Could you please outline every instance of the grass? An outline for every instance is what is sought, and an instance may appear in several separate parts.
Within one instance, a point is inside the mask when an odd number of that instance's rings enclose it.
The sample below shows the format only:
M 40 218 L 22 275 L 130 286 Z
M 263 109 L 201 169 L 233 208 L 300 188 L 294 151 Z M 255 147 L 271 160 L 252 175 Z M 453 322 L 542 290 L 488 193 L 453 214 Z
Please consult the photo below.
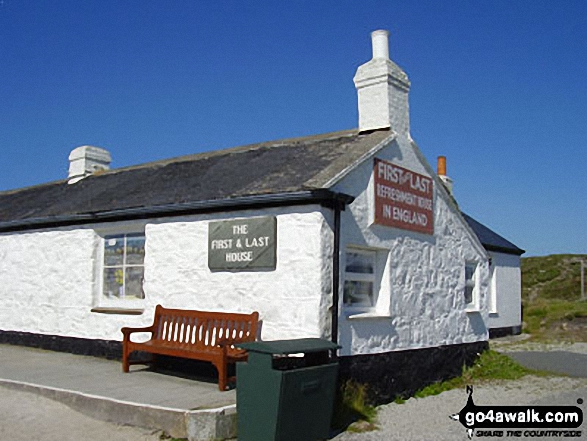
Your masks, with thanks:
M 347 430 L 353 432 L 373 430 L 376 429 L 375 422 L 377 412 L 376 407 L 369 403 L 367 385 L 350 380 L 343 384 L 337 394 L 332 422 L 333 428 L 338 429 L 348 428 Z
M 521 258 L 522 287 L 522 296 L 525 303 L 531 303 L 537 300 L 558 300 L 575 301 L 580 300 L 581 288 L 581 270 L 580 259 L 587 261 L 587 255 L 577 255 L 561 254 L 539 257 Z
M 413 397 L 420 398 L 424 398 L 430 396 L 437 395 L 445 391 L 458 388 L 464 388 L 468 385 L 477 385 L 481 383 L 493 380 L 515 380 L 529 374 L 536 374 L 541 375 L 540 372 L 525 368 L 510 358 L 493 350 L 488 350 L 481 354 L 472 367 L 464 367 L 461 376 L 445 381 L 432 384 L 416 392 Z M 395 402 L 400 404 L 406 401 L 400 397 Z
M 533 341 L 587 341 L 587 301 L 581 299 L 581 260 L 587 261 L 587 255 L 577 255 L 561 254 L 539 257 L 522 258 L 521 263 L 523 315 L 523 332 L 531 335 Z
M 547 300 L 542 299 L 529 304 L 524 307 L 524 327 L 523 331 L 531 335 L 533 340 L 548 341 L 552 340 L 561 341 L 587 341 L 587 301 Z

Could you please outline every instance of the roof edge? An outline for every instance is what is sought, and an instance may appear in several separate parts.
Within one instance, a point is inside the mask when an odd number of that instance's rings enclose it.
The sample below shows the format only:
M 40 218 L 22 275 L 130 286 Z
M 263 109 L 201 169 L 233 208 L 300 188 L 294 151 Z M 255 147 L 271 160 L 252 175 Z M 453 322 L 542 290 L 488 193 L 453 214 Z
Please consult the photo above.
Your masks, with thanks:
M 456 216 L 460 219 L 461 224 L 467 232 L 480 252 L 489 258 L 488 250 L 483 244 L 473 229 L 466 220 L 456 200 L 452 194 L 451 195 L 443 183 L 434 169 L 427 160 L 414 139 L 410 137 L 410 143 L 420 161 L 435 182 L 438 190 L 443 196 L 448 205 Z
M 466 213 L 460 212 L 470 227 L 475 233 L 486 250 L 512 255 L 516 255 L 520 256 L 526 252 L 510 241 Z M 496 244 L 495 239 L 499 239 Z M 489 238 L 486 233 L 489 233 Z
M 520 256 L 526 252 L 525 250 L 518 248 L 515 249 L 511 248 L 502 247 L 491 245 L 485 244 L 484 245 L 482 241 L 483 246 L 489 251 L 503 253 L 501 254 L 515 255 Z
M 0 233 L 17 232 L 31 230 L 97 223 L 169 217 L 192 214 L 200 214 L 231 210 L 236 211 L 283 206 L 317 204 L 329 208 L 337 207 L 344 210 L 345 206 L 353 201 L 354 197 L 346 194 L 325 189 L 301 191 L 273 194 L 265 194 L 224 199 L 201 201 L 146 207 L 127 208 L 116 210 L 93 213 L 76 214 L 60 216 L 25 219 L 16 221 L 0 222 Z

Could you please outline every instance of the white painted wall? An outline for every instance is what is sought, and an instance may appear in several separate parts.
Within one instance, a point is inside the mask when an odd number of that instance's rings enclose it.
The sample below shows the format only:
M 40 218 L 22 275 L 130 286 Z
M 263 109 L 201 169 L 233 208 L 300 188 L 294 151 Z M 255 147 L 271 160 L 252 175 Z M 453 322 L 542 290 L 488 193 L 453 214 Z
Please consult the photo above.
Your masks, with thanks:
M 343 347 L 342 355 L 366 354 L 487 340 L 487 296 L 489 285 L 489 267 L 488 256 L 477 238 L 464 221 L 437 178 L 434 187 L 434 232 L 433 236 L 373 224 L 374 203 L 373 190 L 373 159 L 364 162 L 336 185 L 336 190 L 357 196 L 342 218 L 343 254 L 341 265 L 340 343 Z M 344 249 L 349 246 L 361 246 L 376 250 L 381 269 L 379 275 L 379 295 L 375 310 L 365 314 L 355 314 L 342 306 L 344 278 Z M 386 160 L 421 174 L 432 176 L 432 171 L 410 140 L 400 138 L 378 152 L 374 157 Z M 464 266 L 466 261 L 478 262 L 477 275 L 479 300 L 479 312 L 467 312 L 464 299 Z
M 332 296 L 333 213 L 318 206 L 294 207 L 155 220 L 146 224 L 145 290 L 144 314 L 138 316 L 96 313 L 90 310 L 98 304 L 100 270 L 100 233 L 127 230 L 133 223 L 100 225 L 0 235 L 0 329 L 96 339 L 121 340 L 120 327 L 150 325 L 155 305 L 193 309 L 244 312 L 259 311 L 262 321 L 262 339 L 267 340 L 304 337 L 330 337 Z M 430 236 L 373 224 L 373 161 L 369 158 L 336 184 L 335 190 L 356 196 L 356 200 L 342 215 L 342 244 L 339 338 L 343 354 L 363 354 L 487 340 L 487 298 L 489 275 L 487 254 L 462 218 L 437 179 L 434 190 L 435 234 Z M 277 265 L 275 271 L 257 272 L 211 272 L 207 266 L 208 222 L 217 220 L 270 215 L 277 216 Z M 351 318 L 342 305 L 342 290 L 344 283 L 344 250 L 352 244 L 378 250 L 378 300 L 376 309 L 369 314 Z M 433 175 L 432 171 L 409 140 L 403 138 L 383 148 L 376 156 L 422 174 Z M 464 263 L 470 260 L 478 262 L 479 312 L 466 312 L 464 302 Z
M 0 330 L 17 331 L 96 339 L 121 340 L 120 327 L 125 326 L 143 326 L 151 324 L 154 307 L 160 303 L 167 307 L 243 312 L 259 311 L 263 321 L 262 338 L 266 340 L 303 337 L 330 337 L 331 271 L 333 234 L 328 221 L 331 212 L 316 205 L 291 208 L 219 214 L 212 216 L 196 216 L 150 222 L 146 225 L 145 290 L 144 314 L 139 316 L 96 313 L 90 311 L 97 304 L 100 237 L 91 226 L 85 227 L 0 235 Z M 275 271 L 259 272 L 211 272 L 207 265 L 208 221 L 270 215 L 277 215 L 277 266 Z M 116 225 L 108 224 L 108 231 L 116 231 Z M 132 224 L 126 223 L 117 225 L 124 230 Z M 98 231 L 105 225 L 95 225 Z
M 180 221 L 148 224 L 147 232 L 146 264 L 148 268 L 145 284 L 145 291 L 149 298 L 164 302 L 167 307 L 243 312 L 259 311 L 263 321 L 262 336 L 265 340 L 286 338 L 330 336 L 330 316 L 326 313 L 332 301 L 331 280 L 331 260 L 333 236 L 326 219 L 330 212 L 314 205 L 277 210 L 210 216 L 195 222 L 193 218 Z M 207 262 L 208 221 L 277 214 L 277 266 L 275 271 L 259 272 L 210 272 Z
M 493 269 L 490 294 L 491 298 L 489 306 L 489 319 L 488 323 L 490 328 L 497 328 L 521 326 L 521 267 L 520 256 L 495 252 L 490 252 Z
M 91 229 L 81 228 L 6 234 L 0 235 L 0 324 L 2 330 L 92 338 L 107 338 L 120 339 L 120 316 L 111 316 L 89 312 L 94 305 L 94 262 L 98 248 L 98 237 Z

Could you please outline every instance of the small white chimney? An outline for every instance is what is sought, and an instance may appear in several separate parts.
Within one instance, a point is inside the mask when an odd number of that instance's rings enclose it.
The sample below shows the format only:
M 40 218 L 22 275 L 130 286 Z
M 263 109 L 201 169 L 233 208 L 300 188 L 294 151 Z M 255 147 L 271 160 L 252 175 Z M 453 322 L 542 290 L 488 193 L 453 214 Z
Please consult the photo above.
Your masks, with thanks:
M 357 70 L 354 80 L 358 95 L 359 121 L 359 128 L 360 132 L 386 128 L 390 128 L 400 134 L 409 134 L 409 116 L 408 95 L 410 84 L 408 77 L 402 69 L 389 59 L 388 30 L 377 30 L 371 33 L 373 58 L 368 62 L 360 66 Z
M 437 162 L 437 175 L 441 180 L 451 196 L 453 195 L 453 181 L 447 174 L 446 156 L 439 156 Z
M 103 148 L 88 145 L 78 147 L 72 150 L 69 156 L 69 166 L 68 183 L 72 184 L 97 171 L 108 170 L 111 162 L 111 156 L 109 152 Z

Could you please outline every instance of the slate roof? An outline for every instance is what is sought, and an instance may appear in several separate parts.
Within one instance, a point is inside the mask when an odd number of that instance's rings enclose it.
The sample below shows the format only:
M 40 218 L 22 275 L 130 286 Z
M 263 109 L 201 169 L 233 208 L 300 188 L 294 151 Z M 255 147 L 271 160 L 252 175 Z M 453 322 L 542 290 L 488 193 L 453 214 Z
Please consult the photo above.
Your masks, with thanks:
M 520 255 L 526 251 L 521 249 L 509 241 L 476 220 L 464 213 L 461 213 L 466 221 L 477 236 L 484 247 L 489 251 L 494 251 L 509 254 Z
M 0 193 L 0 231 L 5 231 L 68 223 L 90 222 L 98 218 L 131 210 L 146 217 L 172 210 L 176 211 L 222 201 L 226 206 L 234 201 L 255 197 L 313 192 L 330 188 L 342 174 L 393 138 L 395 132 L 384 130 L 361 134 L 354 130 L 321 135 L 269 142 L 193 155 L 97 173 L 70 185 L 65 180 Z

